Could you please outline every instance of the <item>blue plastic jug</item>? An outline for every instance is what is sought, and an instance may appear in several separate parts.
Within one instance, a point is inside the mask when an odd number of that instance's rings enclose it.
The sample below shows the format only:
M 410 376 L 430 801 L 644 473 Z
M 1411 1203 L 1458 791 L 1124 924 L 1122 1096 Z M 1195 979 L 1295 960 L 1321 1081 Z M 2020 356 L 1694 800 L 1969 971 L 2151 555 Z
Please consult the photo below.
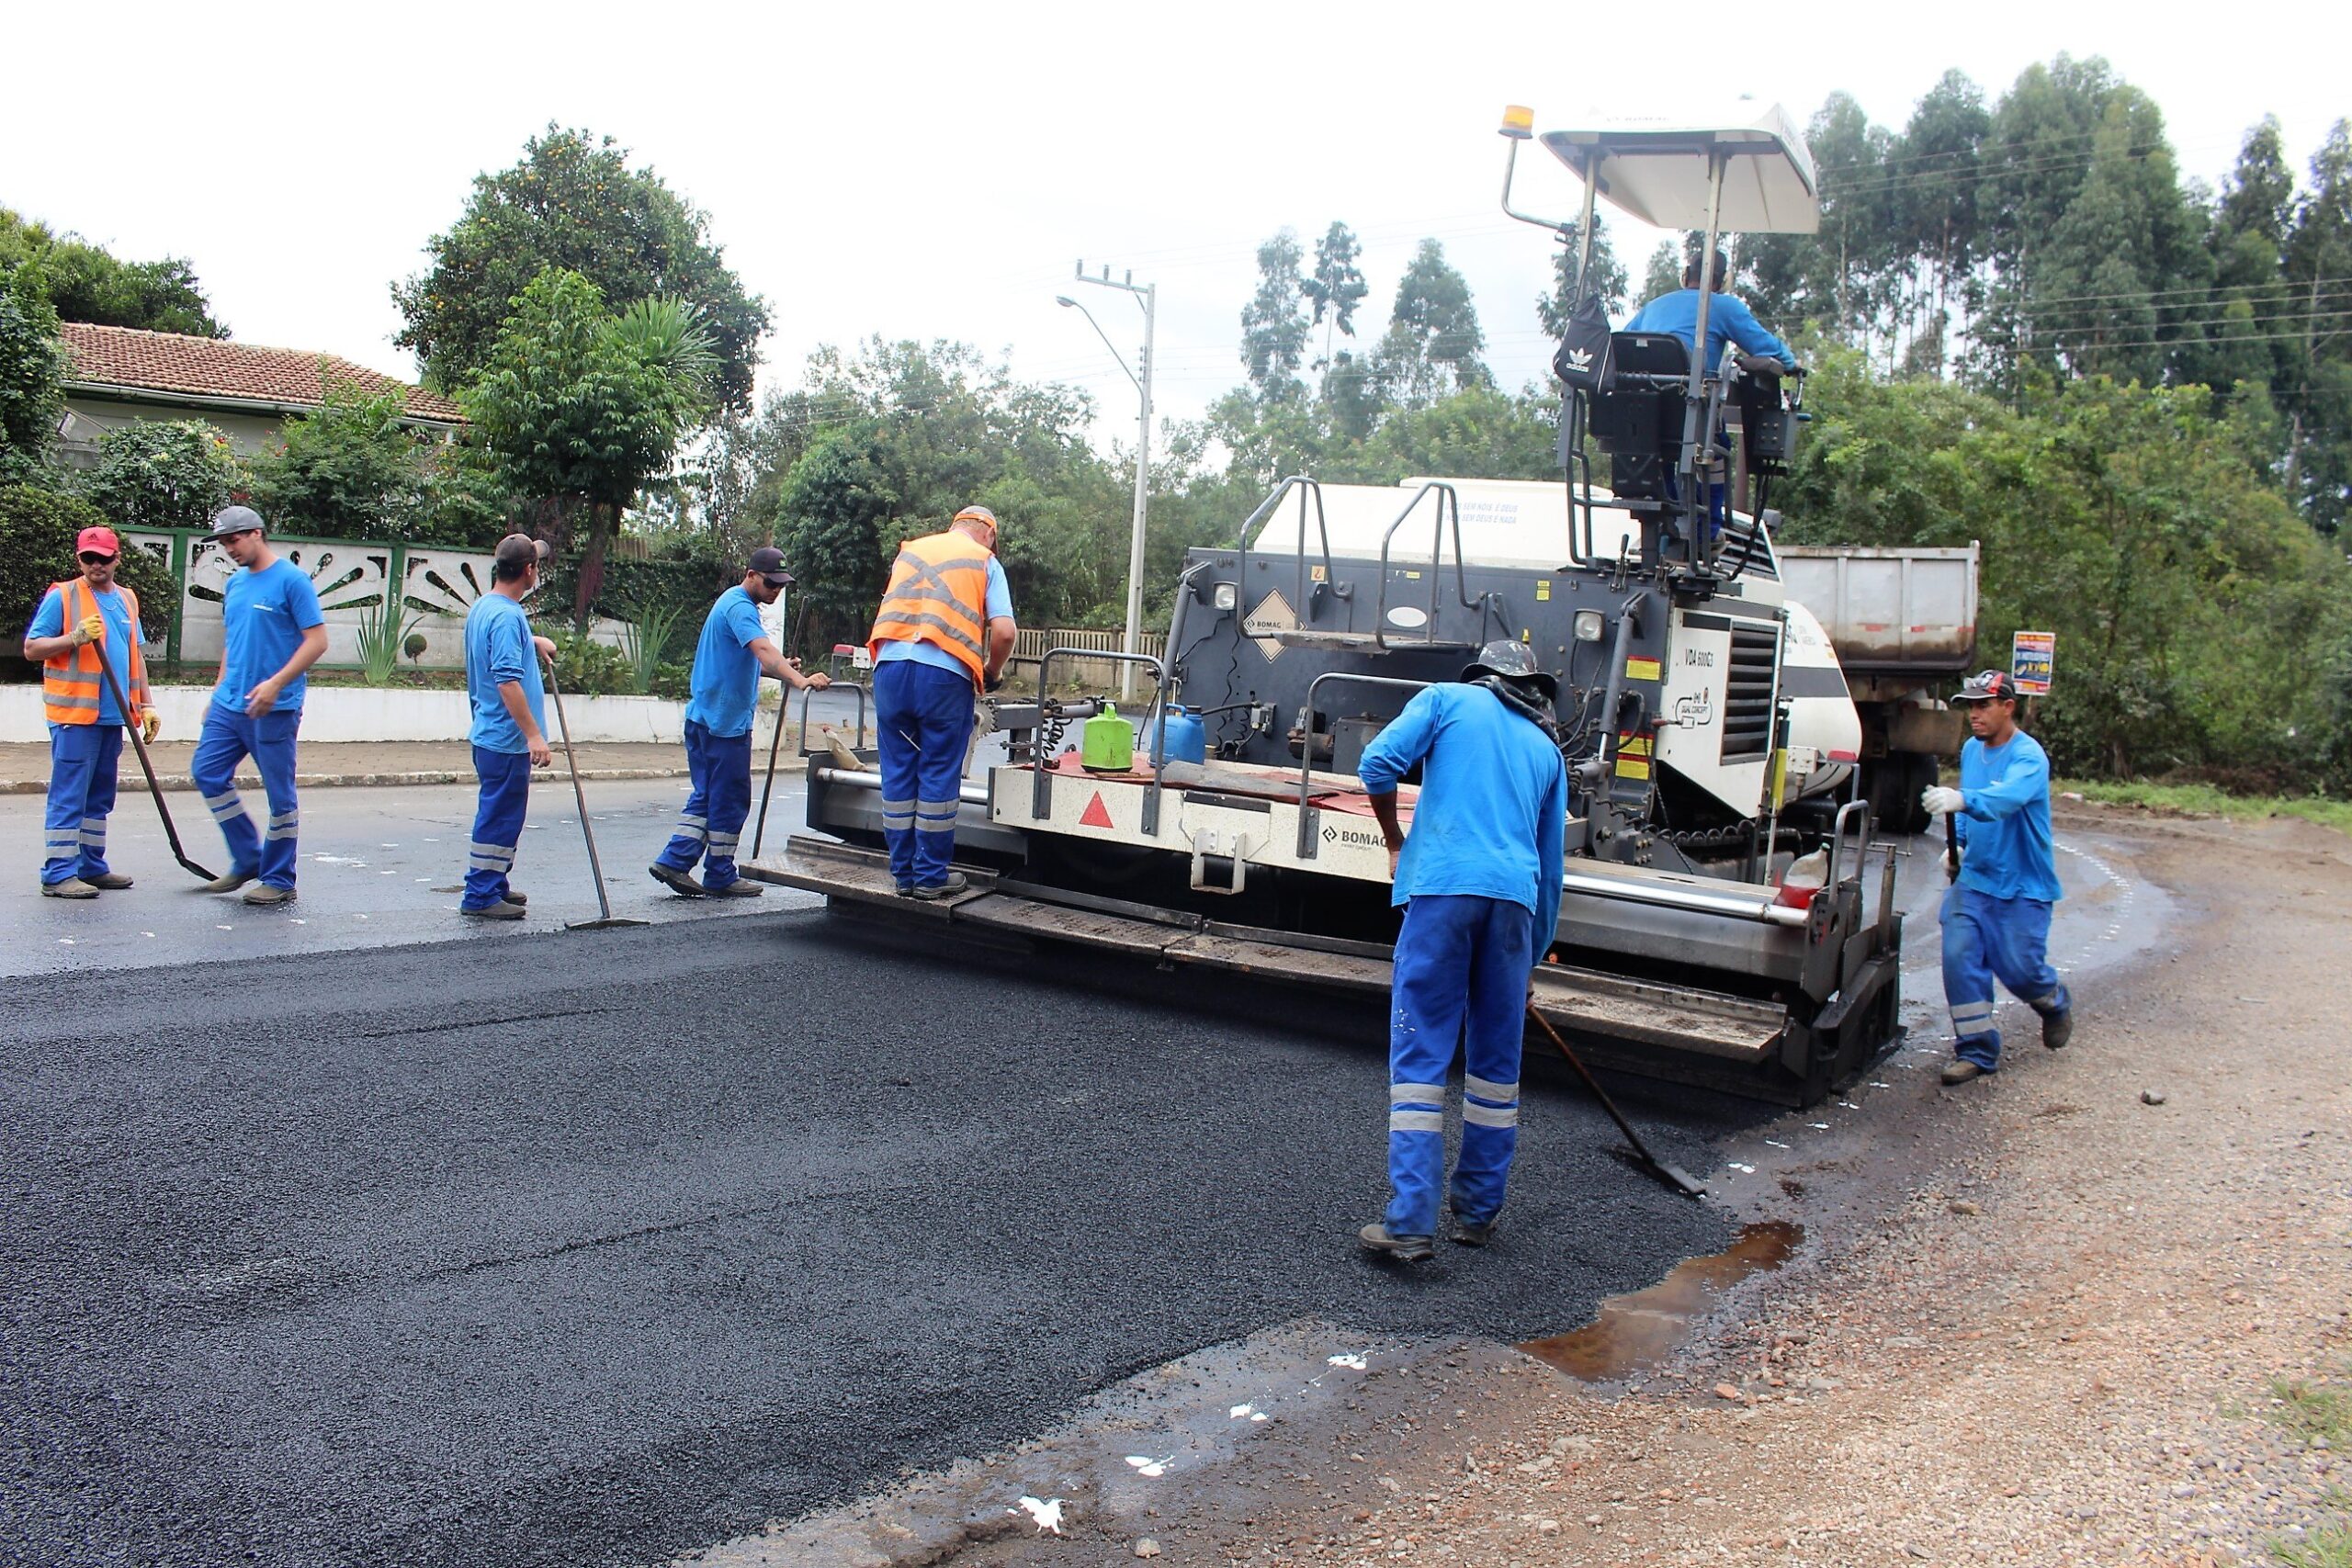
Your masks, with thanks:
M 1192 710 L 1180 706 L 1171 706 L 1166 710 L 1164 752 L 1166 760 L 1198 764 L 1205 761 L 1205 728 L 1203 719 Z M 1144 739 L 1148 742 L 1153 732 L 1148 726 Z

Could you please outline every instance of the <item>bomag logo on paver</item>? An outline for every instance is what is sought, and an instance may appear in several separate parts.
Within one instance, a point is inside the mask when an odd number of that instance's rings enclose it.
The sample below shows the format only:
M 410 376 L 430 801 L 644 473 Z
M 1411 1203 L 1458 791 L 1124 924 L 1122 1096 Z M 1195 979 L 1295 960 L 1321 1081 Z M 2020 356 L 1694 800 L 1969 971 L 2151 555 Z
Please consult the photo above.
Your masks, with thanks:
M 1327 824 L 1321 836 L 1326 843 L 1337 843 L 1357 848 L 1385 848 L 1385 839 L 1378 833 L 1354 829 L 1345 829 Z

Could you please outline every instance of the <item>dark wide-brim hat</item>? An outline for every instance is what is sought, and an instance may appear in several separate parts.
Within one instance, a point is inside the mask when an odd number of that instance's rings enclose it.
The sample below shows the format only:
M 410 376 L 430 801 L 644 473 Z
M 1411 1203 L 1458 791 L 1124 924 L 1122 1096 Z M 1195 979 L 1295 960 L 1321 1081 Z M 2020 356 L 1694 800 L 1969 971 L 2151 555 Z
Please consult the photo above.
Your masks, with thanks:
M 1542 692 L 1547 701 L 1557 701 L 1557 679 L 1539 667 L 1529 646 L 1510 638 L 1491 640 L 1482 648 L 1476 660 L 1464 669 L 1461 678 L 1464 682 L 1490 674 L 1526 683 Z

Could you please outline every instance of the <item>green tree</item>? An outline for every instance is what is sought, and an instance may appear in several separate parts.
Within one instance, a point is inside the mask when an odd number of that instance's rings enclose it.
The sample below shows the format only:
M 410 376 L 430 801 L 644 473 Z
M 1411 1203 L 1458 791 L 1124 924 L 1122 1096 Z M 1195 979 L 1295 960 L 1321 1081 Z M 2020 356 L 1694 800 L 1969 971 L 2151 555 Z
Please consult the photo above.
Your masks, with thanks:
M 549 266 L 523 289 L 479 377 L 460 393 L 460 401 L 502 465 L 510 490 L 540 502 L 559 545 L 576 551 L 579 562 L 573 615 L 582 631 L 601 583 L 605 555 L 624 512 L 646 480 L 669 466 L 681 440 L 707 412 L 707 389 L 681 371 L 690 355 L 660 331 L 609 314 L 597 286 L 577 273 Z
M 1645 303 L 1681 288 L 1682 261 L 1680 247 L 1673 240 L 1664 240 L 1654 249 L 1646 264 L 1639 302 Z
M 1304 358 L 1310 322 L 1303 306 L 1308 293 L 1301 270 L 1304 255 L 1295 231 L 1286 228 L 1260 246 L 1256 254 L 1261 281 L 1241 314 L 1242 335 L 1240 354 L 1249 379 L 1261 398 L 1280 402 L 1302 397 L 1305 389 L 1297 375 Z
M 406 324 L 394 341 L 415 352 L 432 385 L 455 391 L 488 367 L 517 296 L 548 267 L 575 272 L 595 286 L 609 308 L 618 311 L 653 296 L 672 298 L 696 307 L 718 360 L 717 408 L 749 410 L 759 341 L 770 325 L 765 302 L 744 288 L 707 234 L 708 220 L 649 169 L 634 169 L 614 140 L 553 126 L 528 141 L 516 166 L 477 176 L 466 211 L 449 231 L 429 241 L 427 269 L 392 290 Z
M 1479 356 L 1486 344 L 1465 278 L 1445 261 L 1441 243 L 1424 238 L 1400 280 L 1387 330 L 1381 342 L 1374 367 L 1391 401 L 1405 407 L 1424 406 L 1459 391 L 1491 384 L 1491 376 Z
M 1328 370 L 1333 360 L 1335 335 L 1353 336 L 1354 313 L 1370 290 L 1360 266 L 1362 246 L 1346 223 L 1335 220 L 1317 243 L 1313 270 L 1301 285 L 1311 308 L 1311 323 L 1325 328 L 1324 349 L 1316 367 Z
M 99 440 L 96 467 L 78 477 L 74 487 L 118 528 L 198 528 L 249 485 L 248 474 L 224 434 L 202 420 L 138 423 L 110 431 Z
M 57 318 L 27 269 L 0 267 L 0 483 L 17 483 L 40 474 L 64 406 L 63 381 L 67 355 L 57 335 Z
M 102 249 L 0 208 L 0 271 L 29 265 L 38 275 L 48 299 L 63 321 L 221 338 L 230 336 L 227 327 L 215 318 L 190 263 L 174 256 L 149 263 L 126 263 Z
M 276 446 L 252 462 L 254 503 L 273 526 L 289 532 L 331 536 L 413 540 L 429 505 L 434 474 L 431 437 L 404 423 L 405 399 L 399 391 L 372 393 L 352 379 L 329 379 L 322 404 L 314 412 L 288 420 Z
M 2317 527 L 2337 534 L 2352 508 L 2352 122 L 2337 120 L 2312 161 L 2310 186 L 2299 203 L 2283 256 L 2287 309 L 2273 329 L 2282 336 L 2290 356 L 2278 381 L 2278 400 L 2289 413 L 2289 487 Z
M 1577 287 L 1580 258 L 1577 247 L 1572 241 L 1555 253 L 1553 260 L 1553 288 L 1536 300 L 1537 312 L 1545 334 L 1556 338 L 1564 333 L 1577 303 Z M 1623 262 L 1616 256 L 1606 225 L 1596 217 L 1592 258 L 1589 266 L 1589 290 L 1614 321 L 1625 312 L 1628 276 Z

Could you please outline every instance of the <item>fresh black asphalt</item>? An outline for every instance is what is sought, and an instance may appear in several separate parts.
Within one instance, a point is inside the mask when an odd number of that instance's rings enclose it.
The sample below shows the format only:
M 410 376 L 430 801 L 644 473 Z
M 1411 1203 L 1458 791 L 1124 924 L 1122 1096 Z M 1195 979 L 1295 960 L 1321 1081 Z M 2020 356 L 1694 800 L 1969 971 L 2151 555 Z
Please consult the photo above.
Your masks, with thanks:
M 1602 1295 L 1653 1282 L 1676 1258 L 1722 1247 L 1728 1224 L 1608 1157 L 1614 1133 L 1577 1091 L 1555 1081 L 1532 1086 L 1504 1245 L 1408 1274 L 1360 1257 L 1351 1237 L 1383 1197 L 1385 1071 L 1379 1009 L 1064 957 L 981 961 L 878 949 L 813 911 L 681 926 L 55 978 L 17 985 L 0 1032 L 0 1561 L 46 1564 L 590 1564 L 650 1562 L 1038 1429 L 1090 1390 L 1179 1354 L 1307 1314 L 1377 1331 L 1528 1336 L 1576 1326 Z M 1668 1127 L 1656 1106 L 1635 1112 L 1684 1166 L 1705 1168 L 1701 1122 Z M 1034 976 L 1100 969 L 1087 985 Z

